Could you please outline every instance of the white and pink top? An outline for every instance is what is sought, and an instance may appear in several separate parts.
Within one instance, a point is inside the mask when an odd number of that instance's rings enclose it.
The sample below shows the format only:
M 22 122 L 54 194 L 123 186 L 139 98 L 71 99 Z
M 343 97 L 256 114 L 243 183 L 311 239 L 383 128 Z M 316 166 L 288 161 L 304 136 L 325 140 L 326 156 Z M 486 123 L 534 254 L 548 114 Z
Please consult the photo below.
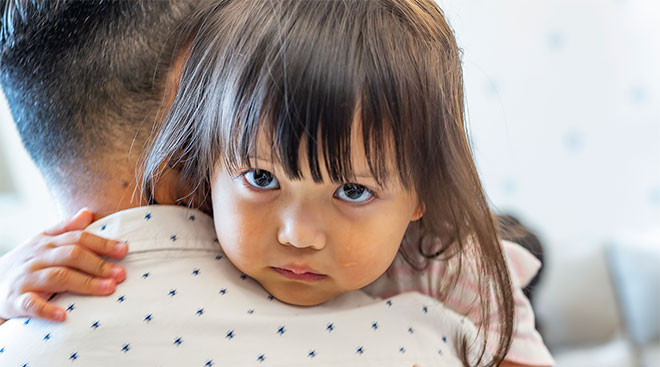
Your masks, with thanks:
M 468 257 L 464 257 L 460 274 L 457 278 L 455 290 L 444 297 L 441 293 L 442 286 L 458 274 L 458 256 L 445 261 L 432 260 L 424 271 L 417 271 L 408 264 L 401 255 L 397 255 L 388 272 L 364 289 L 370 295 L 381 298 L 385 298 L 409 292 L 418 292 L 436 299 L 442 299 L 445 306 L 466 317 L 478 326 L 482 324 L 481 314 L 478 305 L 477 273 L 475 263 Z M 512 344 L 506 359 L 509 361 L 531 366 L 554 366 L 555 362 L 535 327 L 535 316 L 531 305 L 522 290 L 537 273 L 541 265 L 540 261 L 527 250 L 518 244 L 506 241 L 502 241 L 505 258 L 509 266 L 514 298 L 514 331 Z M 491 352 L 495 352 L 498 328 L 495 311 L 491 315 L 488 347 Z M 409 242 L 408 254 L 415 254 L 417 243 Z M 493 298 L 491 304 L 495 304 Z

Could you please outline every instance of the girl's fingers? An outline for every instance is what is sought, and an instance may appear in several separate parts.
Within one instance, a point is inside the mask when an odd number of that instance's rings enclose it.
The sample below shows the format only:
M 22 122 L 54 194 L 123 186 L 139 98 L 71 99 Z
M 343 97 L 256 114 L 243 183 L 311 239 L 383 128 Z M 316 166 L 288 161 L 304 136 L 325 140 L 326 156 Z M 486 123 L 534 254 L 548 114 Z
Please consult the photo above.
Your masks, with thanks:
M 35 271 L 28 276 L 23 287 L 26 292 L 42 292 L 55 293 L 67 291 L 87 295 L 96 295 L 100 296 L 112 294 L 115 290 L 116 286 L 116 281 L 112 279 L 103 279 L 94 277 L 63 266 L 56 266 Z
M 64 321 L 66 317 L 64 310 L 48 302 L 36 293 L 32 292 L 22 293 L 18 300 L 21 316 L 31 317 L 56 321 Z
M 94 277 L 105 278 L 112 278 L 117 282 L 121 282 L 126 278 L 125 270 L 121 267 L 107 262 L 93 252 L 82 246 L 76 245 L 64 245 L 66 246 L 57 247 L 49 251 L 44 260 L 40 261 L 32 270 L 36 270 L 59 266 L 67 267 L 71 269 L 78 270 Z
M 66 245 L 75 244 L 83 246 L 101 256 L 107 256 L 115 258 L 120 258 L 125 256 L 128 250 L 128 246 L 126 243 L 97 236 L 88 232 L 80 231 L 71 231 L 63 234 L 59 235 L 51 240 L 50 244 L 57 247 Z
M 71 218 L 62 222 L 47 230 L 43 232 L 46 235 L 52 236 L 61 234 L 67 232 L 85 229 L 88 225 L 92 223 L 93 219 L 93 213 L 86 208 L 83 208 L 76 214 Z

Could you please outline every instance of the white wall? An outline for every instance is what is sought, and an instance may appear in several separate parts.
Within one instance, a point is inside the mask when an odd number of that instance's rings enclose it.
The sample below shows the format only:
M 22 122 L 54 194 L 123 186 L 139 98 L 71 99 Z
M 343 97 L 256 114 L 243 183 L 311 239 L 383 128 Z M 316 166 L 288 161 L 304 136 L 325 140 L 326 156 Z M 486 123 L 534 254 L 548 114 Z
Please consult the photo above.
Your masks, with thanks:
M 546 339 L 551 346 L 602 341 L 610 337 L 618 328 L 617 316 L 601 246 L 614 240 L 627 243 L 650 242 L 660 248 L 660 42 L 660 3 L 654 0 L 557 0 L 553 1 L 503 0 L 440 0 L 464 50 L 464 66 L 469 115 L 477 161 L 488 195 L 496 208 L 516 214 L 539 233 L 548 249 L 548 268 L 538 304 L 539 319 L 545 321 Z
M 45 185 L 37 169 L 24 149 L 13 123 L 5 98 L 0 91 L 0 159 L 6 163 L 5 167 L 0 166 L 0 181 L 8 181 L 7 190 L 0 190 L 0 254 L 17 245 L 51 225 L 57 222 L 58 216 L 56 209 L 50 198 Z
M 0 194 L 7 193 L 15 191 L 14 187 L 13 178 L 9 173 L 9 169 L 4 156 L 0 154 Z

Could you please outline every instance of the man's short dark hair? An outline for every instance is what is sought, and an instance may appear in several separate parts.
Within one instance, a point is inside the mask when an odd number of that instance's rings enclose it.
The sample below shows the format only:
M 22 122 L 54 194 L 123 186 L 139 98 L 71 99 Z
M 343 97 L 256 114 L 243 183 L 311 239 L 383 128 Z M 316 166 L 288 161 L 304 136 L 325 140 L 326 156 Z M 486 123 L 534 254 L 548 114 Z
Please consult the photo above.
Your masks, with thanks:
M 127 146 L 133 142 L 142 145 L 151 131 L 154 115 L 160 105 L 167 71 L 180 43 L 177 33 L 178 27 L 191 11 L 196 0 L 128 0 L 124 1 L 34 0 L 0 0 L 0 81 L 23 143 L 35 162 L 47 179 L 60 181 L 72 173 L 71 168 L 82 165 L 83 170 L 99 175 L 94 166 L 99 157 L 107 158 L 115 148 Z

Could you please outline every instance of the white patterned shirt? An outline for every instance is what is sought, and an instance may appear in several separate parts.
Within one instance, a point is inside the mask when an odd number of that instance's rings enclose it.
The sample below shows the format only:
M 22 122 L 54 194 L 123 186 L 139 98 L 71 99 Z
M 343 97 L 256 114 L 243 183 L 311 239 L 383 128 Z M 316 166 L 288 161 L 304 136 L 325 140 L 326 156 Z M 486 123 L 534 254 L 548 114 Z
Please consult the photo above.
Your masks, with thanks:
M 0 326 L 0 366 L 33 367 L 82 366 L 145 366 L 242 367 L 351 366 L 452 367 L 461 365 L 456 348 L 463 337 L 478 350 L 481 345 L 474 325 L 466 318 L 445 307 L 433 298 L 416 293 L 407 293 L 384 299 L 372 297 L 361 291 L 348 292 L 318 306 L 300 307 L 284 304 L 273 298 L 255 281 L 240 272 L 225 258 L 216 239 L 212 219 L 200 211 L 174 206 L 148 206 L 118 212 L 94 223 L 86 230 L 104 237 L 128 241 L 130 253 L 118 263 L 126 268 L 127 278 L 111 296 L 97 297 L 68 294 L 57 295 L 52 301 L 67 310 L 67 319 L 63 324 L 34 319 L 12 319 Z

